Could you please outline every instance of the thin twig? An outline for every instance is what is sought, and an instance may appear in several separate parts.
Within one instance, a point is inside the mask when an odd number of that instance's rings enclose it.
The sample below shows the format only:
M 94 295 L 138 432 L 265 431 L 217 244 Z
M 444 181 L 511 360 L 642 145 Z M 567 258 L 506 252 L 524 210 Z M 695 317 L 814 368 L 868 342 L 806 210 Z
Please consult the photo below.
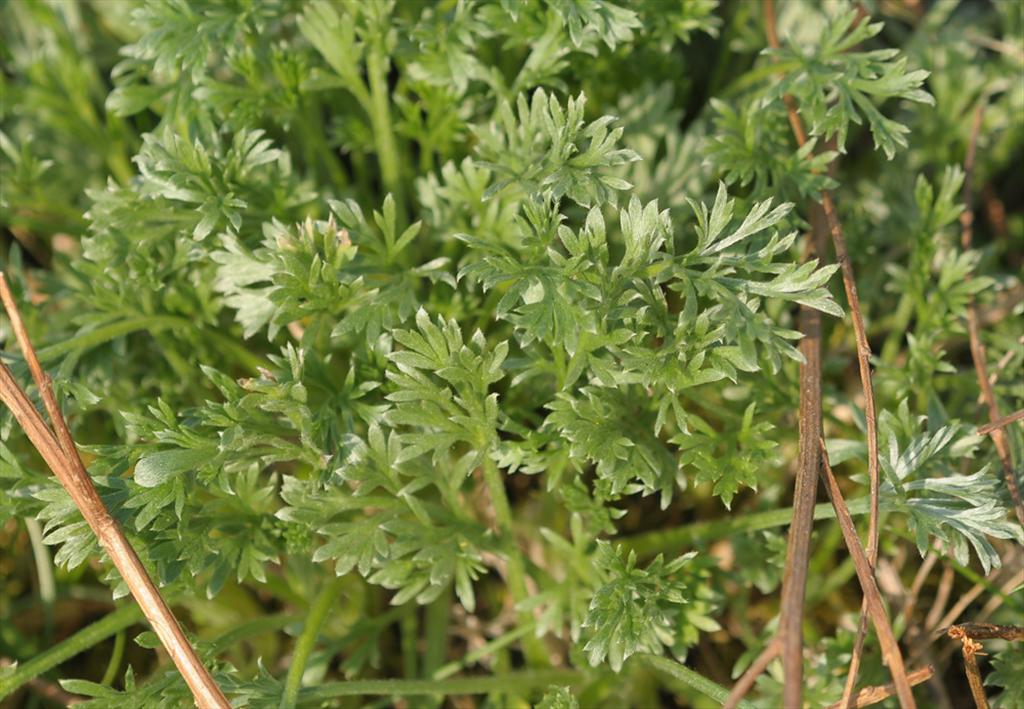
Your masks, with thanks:
M 870 505 L 867 556 L 873 571 L 877 559 L 879 530 L 879 495 L 880 483 L 876 411 L 870 364 L 871 351 L 867 338 L 852 266 L 846 247 L 842 226 L 830 190 L 821 190 L 821 204 L 841 272 L 855 336 L 858 365 L 863 393 L 867 436 Z M 849 704 L 859 668 L 867 625 L 865 609 L 862 605 L 861 617 L 843 698 Z M 803 147 L 807 141 L 807 135 L 798 112 L 798 107 L 792 96 L 784 96 L 788 119 L 799 147 Z M 776 50 L 780 47 L 775 24 L 774 0 L 763 0 L 769 45 Z M 795 683 L 786 681 L 786 685 L 794 697 L 799 698 L 799 678 Z M 858 21 L 866 15 L 861 7 Z
M 0 362 L 0 398 L 11 411 L 32 443 L 63 486 L 109 556 L 194 695 L 197 706 L 203 708 L 227 709 L 230 704 L 200 660 L 118 524 L 106 508 L 84 466 L 56 400 L 49 377 L 43 371 L 25 330 L 20 314 L 6 280 L 0 272 L 0 296 L 25 359 L 56 432 L 50 429 L 15 380 L 8 367 Z
M 800 368 L 799 439 L 800 447 L 798 469 L 795 481 L 793 518 L 789 531 L 781 597 L 779 633 L 737 682 L 723 708 L 732 709 L 750 689 L 757 678 L 775 657 L 782 656 L 785 681 L 783 701 L 785 706 L 800 706 L 802 699 L 802 626 L 814 509 L 816 497 L 820 452 L 817 442 L 821 434 L 821 315 L 813 308 L 801 307 L 799 325 L 803 337 L 800 346 L 805 361 Z M 814 205 L 811 211 L 812 234 L 808 244 L 808 253 L 814 254 L 815 242 L 823 241 L 821 208 Z
M 974 601 L 978 597 L 989 587 L 989 584 L 977 583 L 957 600 L 957 601 L 937 623 L 934 627 L 946 627 L 952 625 Z M 994 582 L 996 579 L 995 575 L 990 579 L 985 580 Z M 932 630 L 931 627 L 926 630 Z
M 1002 419 L 1000 411 L 988 374 L 986 348 L 981 338 L 976 305 L 972 294 L 968 299 L 966 315 L 970 349 L 982 396 L 987 406 L 990 424 L 994 424 Z M 960 216 L 962 249 L 971 250 L 973 237 L 974 167 L 978 137 L 980 132 L 985 104 L 981 102 L 976 109 L 964 164 L 965 176 L 962 197 L 964 209 Z M 991 430 L 991 436 L 996 449 L 1018 521 L 1024 526 L 1024 506 L 1014 470 L 1008 439 L 1000 426 Z M 972 278 L 969 273 L 965 277 L 968 281 Z
M 939 557 L 934 550 L 930 550 L 916 573 L 908 594 L 904 601 L 903 607 L 901 613 L 905 626 L 910 627 L 910 618 L 916 605 L 919 596 L 927 577 L 937 561 Z
M 992 595 L 975 618 L 980 622 L 984 621 L 994 613 L 1002 604 L 1007 596 L 1016 589 L 1024 585 L 1024 569 L 1021 569 L 1004 583 L 999 590 L 1000 592 Z
M 853 707 L 865 707 L 882 701 L 896 694 L 895 684 L 890 683 L 885 685 L 862 688 L 853 698 Z M 911 686 L 915 686 L 931 679 L 934 674 L 934 667 L 930 665 L 911 671 L 906 677 Z M 829 706 L 828 709 L 843 709 L 843 701 L 841 700 Z
M 955 579 L 955 573 L 952 567 L 946 563 L 943 569 L 932 604 L 924 620 L 920 625 L 921 631 L 915 638 L 915 644 L 911 645 L 910 663 L 916 662 L 924 656 L 931 644 L 936 638 L 936 630 L 946 610 Z
M 976 658 L 977 653 L 982 649 L 982 644 L 966 636 L 961 638 L 962 644 L 962 654 L 964 661 L 966 674 L 977 709 L 988 709 L 989 706 Z
M 905 709 L 916 707 L 908 679 L 903 658 L 884 607 L 874 576 L 874 571 L 862 546 L 843 496 L 828 461 L 824 440 L 820 439 L 822 453 L 822 477 L 834 508 L 845 542 L 854 562 L 858 578 L 864 594 L 867 611 L 878 636 L 883 658 L 892 675 L 900 705 Z
M 999 588 L 999 592 L 993 594 L 983 608 L 975 615 L 972 623 L 962 625 L 969 625 L 976 627 L 982 624 L 1003 604 L 1005 597 L 1024 582 L 1024 569 L 1013 575 Z M 939 654 L 939 661 L 944 664 L 955 651 L 953 647 L 947 645 Z M 995 626 L 1005 628 L 1014 626 Z M 947 633 L 954 626 L 946 629 Z
M 996 193 L 991 183 L 987 183 L 983 189 L 983 194 L 982 198 L 985 204 L 985 212 L 987 221 L 995 234 L 998 238 L 1006 239 L 1010 236 L 1006 218 L 1006 210 L 1005 205 Z
M 799 328 L 803 336 L 799 347 L 804 357 L 799 373 L 799 458 L 793 496 L 794 513 L 788 536 L 785 568 L 782 584 L 779 629 L 784 678 L 783 699 L 785 706 L 800 706 L 802 702 L 803 676 L 803 622 L 811 539 L 820 465 L 820 451 L 816 442 L 822 433 L 821 313 L 814 309 L 802 305 L 799 317 Z M 822 209 L 815 203 L 810 209 L 811 235 L 808 251 L 811 257 L 823 251 L 827 237 Z
M 799 329 L 803 336 L 800 347 L 804 360 L 800 367 L 799 440 L 799 458 L 793 497 L 793 519 L 788 532 L 786 558 L 782 585 L 778 636 L 779 644 L 770 646 L 781 653 L 783 666 L 783 705 L 795 707 L 802 704 L 803 676 L 803 645 L 802 628 L 810 550 L 810 543 L 820 464 L 820 455 L 817 440 L 822 434 L 821 379 L 821 313 L 812 308 L 800 306 Z M 811 232 L 808 238 L 806 251 L 808 260 L 823 255 L 827 235 L 827 225 L 821 205 L 812 202 L 810 210 Z M 764 7 L 766 30 L 769 45 L 775 48 L 779 46 L 773 0 L 765 0 Z M 807 140 L 797 113 L 794 98 L 788 94 L 783 97 L 791 126 L 801 145 Z M 744 695 L 742 679 L 733 690 L 736 700 Z
M 985 425 L 978 427 L 977 432 L 982 435 L 992 434 L 995 430 L 1004 428 L 1014 422 L 1024 419 L 1024 409 L 1020 409 L 1010 414 L 1002 417 L 997 420 Z
M 753 686 L 757 679 L 774 659 L 779 656 L 782 647 L 777 636 L 767 645 L 738 680 L 722 705 L 722 709 L 734 709 L 742 702 L 743 698 Z
M 949 627 L 945 633 L 950 637 L 956 639 L 969 639 L 973 640 L 994 639 L 1000 639 L 1010 641 L 1024 641 L 1024 627 L 973 622 L 967 622 Z
M 955 572 L 951 566 L 945 564 L 938 586 L 936 596 L 924 622 L 925 631 L 929 631 L 937 627 L 946 609 L 955 578 Z

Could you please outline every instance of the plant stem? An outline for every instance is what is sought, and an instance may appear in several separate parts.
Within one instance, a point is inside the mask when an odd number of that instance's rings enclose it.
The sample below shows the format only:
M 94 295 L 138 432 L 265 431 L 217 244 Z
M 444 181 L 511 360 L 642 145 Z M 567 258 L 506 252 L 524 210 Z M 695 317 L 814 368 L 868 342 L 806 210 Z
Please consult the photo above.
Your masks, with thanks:
M 650 654 L 641 654 L 636 656 L 653 668 L 680 681 L 710 698 L 716 702 L 723 703 L 729 694 L 726 689 L 709 679 L 689 668 L 679 663 L 664 657 Z M 753 706 L 744 700 L 740 700 L 738 706 L 745 709 L 749 709 Z
M 48 645 L 52 642 L 54 617 L 53 610 L 56 595 L 56 585 L 53 573 L 53 564 L 48 550 L 43 540 L 43 531 L 38 521 L 32 517 L 24 519 L 29 538 L 38 576 L 40 601 L 42 601 L 44 617 L 44 637 Z
M 407 678 L 414 678 L 419 676 L 418 667 L 417 640 L 420 636 L 418 625 L 418 604 L 407 604 L 401 617 L 400 624 L 400 638 L 403 676 Z
M 324 620 L 335 602 L 341 588 L 342 577 L 334 577 L 327 581 L 311 605 L 302 633 L 297 640 L 285 682 L 285 686 L 279 709 L 293 709 L 296 705 L 304 672 Z
M 11 674 L 0 677 L 0 700 L 5 698 L 29 681 L 113 635 L 142 620 L 143 614 L 137 605 L 132 604 L 123 606 L 31 659 L 18 665 Z
M 856 708 L 868 706 L 882 701 L 894 695 L 896 691 L 893 684 L 862 688 L 853 698 L 852 706 Z M 929 665 L 908 673 L 907 679 L 911 686 L 915 686 L 929 680 L 934 674 L 934 667 Z M 846 709 L 841 701 L 830 705 L 827 709 Z
M 904 709 L 912 709 L 916 706 L 902 655 L 884 606 L 875 578 L 873 565 L 861 544 L 837 482 L 831 469 L 823 438 L 820 443 L 822 452 L 822 477 L 832 504 L 835 508 L 848 550 L 855 563 L 857 575 L 864 595 L 864 603 L 878 637 L 883 659 L 891 674 L 900 706 Z M 844 696 L 844 705 L 849 706 L 849 698 Z
M 507 558 L 508 586 L 514 602 L 518 605 L 529 597 L 527 586 L 524 560 L 515 538 L 512 515 L 502 476 L 495 463 L 489 456 L 485 456 L 483 467 L 484 480 L 490 495 L 496 521 L 505 539 Z M 529 634 L 523 641 L 524 651 L 532 665 L 548 666 L 547 654 L 539 638 Z M 530 623 L 532 619 L 529 613 L 520 611 L 520 624 Z
M 554 670 L 549 669 L 515 672 L 501 675 L 440 680 L 406 680 L 400 679 L 358 680 L 326 683 L 303 690 L 299 698 L 303 704 L 312 704 L 340 696 L 386 696 L 486 694 L 497 690 L 521 695 L 525 690 L 544 688 L 550 685 L 578 685 L 583 679 L 583 674 L 574 670 Z
M 983 682 L 976 659 L 976 653 L 982 649 L 981 644 L 965 636 L 962 640 L 962 654 L 964 661 L 965 671 L 975 703 L 976 709 L 989 709 L 989 704 L 986 695 Z
M 138 316 L 108 324 L 39 349 L 38 354 L 40 361 L 46 363 L 57 359 L 70 352 L 90 349 L 122 336 L 142 330 L 157 331 L 192 324 L 180 318 L 169 316 Z
M 42 368 L 31 342 L 5 277 L 0 272 L 0 296 L 26 363 L 40 394 L 52 425 L 52 430 L 20 387 L 7 366 L 0 362 L 0 396 L 40 455 L 69 495 L 103 549 L 107 553 L 194 696 L 196 704 L 201 708 L 230 709 L 230 704 L 196 653 L 171 610 L 132 546 L 100 497 L 86 469 L 55 396 L 50 378 Z
M 370 116 L 374 134 L 377 154 L 380 165 L 382 182 L 386 191 L 391 192 L 394 196 L 400 217 L 399 221 L 404 221 L 405 200 L 400 174 L 400 165 L 395 137 L 391 123 L 389 100 L 389 90 L 387 84 L 387 62 L 382 48 L 375 44 L 371 48 L 367 57 L 367 69 L 370 93 Z
M 841 273 L 855 339 L 858 367 L 864 399 L 864 408 L 868 454 L 868 468 L 870 504 L 867 556 L 872 572 L 877 561 L 879 536 L 880 477 L 876 409 L 870 362 L 871 354 L 852 265 L 846 246 L 844 232 L 830 191 L 826 189 L 821 192 L 821 205 Z M 848 703 L 857 676 L 867 626 L 866 605 L 861 608 L 861 618 L 844 692 L 844 701 Z M 808 139 L 796 100 L 787 93 L 782 97 L 787 109 L 787 116 L 798 147 L 803 148 Z M 799 698 L 802 686 L 795 664 L 800 661 L 793 652 L 793 642 L 791 638 L 785 660 L 791 675 L 796 673 L 796 682 L 787 681 L 786 704 Z M 774 0 L 763 0 L 768 41 L 772 49 L 778 49 L 780 45 L 776 30 Z M 866 13 L 861 7 L 857 23 L 864 19 Z
M 974 297 L 970 295 L 967 304 L 967 320 L 970 349 L 980 390 L 988 411 L 990 423 L 994 424 L 1002 418 L 988 373 L 986 349 L 981 339 L 980 329 Z M 973 211 L 972 204 L 974 199 L 973 178 L 977 140 L 982 123 L 984 103 L 980 103 L 975 112 L 970 139 L 964 164 L 965 176 L 963 190 L 964 211 L 960 215 L 961 229 L 961 246 L 966 251 L 971 249 L 973 237 Z M 997 426 L 991 430 L 990 434 L 996 449 L 1018 521 L 1024 526 L 1024 504 L 1022 500 L 1008 440 L 1002 428 Z M 969 281 L 971 277 L 969 273 L 964 278 Z
M 212 651 L 216 653 L 222 652 L 238 642 L 252 636 L 267 632 L 277 631 L 298 620 L 298 616 L 287 614 L 277 614 L 262 617 L 243 623 L 215 640 L 212 644 Z
M 799 404 L 799 458 L 793 497 L 794 513 L 787 540 L 786 561 L 782 583 L 780 617 L 778 636 L 784 676 L 783 703 L 787 706 L 798 706 L 802 703 L 803 675 L 803 625 L 815 501 L 818 487 L 818 472 L 821 463 L 817 439 L 822 435 L 821 313 L 807 306 L 800 306 L 799 327 L 804 336 L 799 346 L 805 360 L 800 367 Z M 827 235 L 821 207 L 815 203 L 810 208 L 812 232 L 808 239 L 807 256 L 812 259 L 824 251 Z
M 116 678 L 123 657 L 126 641 L 126 637 L 123 630 L 116 634 L 114 645 L 108 664 L 100 683 L 105 686 L 110 686 Z
M 666 530 L 659 530 L 625 537 L 620 540 L 626 548 L 635 551 L 640 557 L 650 557 L 660 553 L 671 553 L 697 542 L 707 542 L 741 533 L 786 526 L 792 522 L 793 508 L 780 508 L 751 514 L 694 523 Z M 849 502 L 850 515 L 863 515 L 869 511 L 870 498 L 862 497 Z M 814 506 L 814 520 L 832 519 L 836 515 L 829 503 L 821 503 Z
M 425 610 L 425 616 L 424 620 L 426 644 L 423 657 L 422 676 L 444 679 L 436 675 L 436 671 L 442 664 L 447 656 L 448 644 L 448 628 L 450 620 L 452 603 L 452 591 L 449 585 Z
M 526 624 L 520 625 L 506 633 L 494 639 L 477 649 L 467 653 L 457 661 L 449 663 L 432 674 L 433 679 L 442 680 L 452 676 L 473 663 L 497 651 L 506 647 L 518 639 L 525 636 L 534 631 L 536 622 L 532 621 Z
M 196 327 L 193 322 L 181 317 L 166 315 L 150 315 L 133 317 L 117 321 L 39 349 L 37 353 L 40 362 L 51 362 L 71 352 L 88 350 L 117 338 L 143 330 L 155 332 L 171 329 L 190 329 Z M 254 372 L 260 367 L 265 367 L 269 364 L 265 359 L 239 343 L 235 339 L 226 336 L 212 329 L 203 329 L 203 336 L 215 342 L 223 350 L 228 351 L 247 369 Z

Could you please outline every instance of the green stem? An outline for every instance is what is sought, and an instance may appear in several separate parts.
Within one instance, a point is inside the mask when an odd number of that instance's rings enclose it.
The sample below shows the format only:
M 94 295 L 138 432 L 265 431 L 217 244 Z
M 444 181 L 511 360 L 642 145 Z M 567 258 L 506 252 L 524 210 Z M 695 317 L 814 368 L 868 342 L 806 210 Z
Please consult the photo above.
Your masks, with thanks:
M 801 63 L 796 61 L 765 63 L 744 73 L 737 79 L 723 88 L 718 97 L 724 99 L 739 94 L 760 81 L 779 75 L 796 70 L 801 68 Z
M 116 635 L 113 649 L 106 669 L 100 683 L 105 686 L 110 686 L 116 678 L 123 656 L 126 642 L 126 635 L 124 631 L 120 631 Z
M 1006 593 L 984 576 L 967 567 L 961 565 L 953 558 L 952 553 L 948 548 L 934 548 L 935 552 L 940 556 L 957 572 L 973 583 L 983 586 L 988 593 L 999 596 L 1004 603 L 1019 613 L 1024 613 L 1024 604 L 1012 595 Z M 917 542 L 915 536 L 907 531 L 901 529 L 887 528 L 887 532 L 899 537 L 916 547 Z
M 0 678 L 0 700 L 4 699 L 30 680 L 56 667 L 65 661 L 90 648 L 114 634 L 142 620 L 143 614 L 136 604 L 123 606 L 44 652 L 21 664 L 10 674 Z
M 48 645 L 52 641 L 53 635 L 54 615 L 53 611 L 56 598 L 56 585 L 53 572 L 53 566 L 48 549 L 43 541 L 43 532 L 39 523 L 34 517 L 25 518 L 25 522 L 36 567 L 39 586 L 39 593 L 43 608 L 44 620 L 44 637 Z
M 130 183 L 134 176 L 135 172 L 131 163 L 123 151 L 123 145 L 118 143 L 109 147 L 106 157 L 107 167 L 120 185 L 126 186 Z
M 261 617 L 244 623 L 216 639 L 212 644 L 212 651 L 218 653 L 227 649 L 236 643 L 247 638 L 267 632 L 277 631 L 298 620 L 299 616 L 288 614 L 278 614 Z
M 349 180 L 342 167 L 337 154 L 327 143 L 322 119 L 320 102 L 315 98 L 308 96 L 303 102 L 303 108 L 301 112 L 301 124 L 306 138 L 303 142 L 305 148 L 311 151 L 317 157 L 315 161 L 322 165 L 326 173 L 326 178 L 338 191 L 347 187 Z M 307 167 L 312 169 L 313 161 Z
M 716 683 L 682 664 L 661 656 L 646 654 L 636 656 L 653 668 L 676 679 L 712 699 L 720 704 L 726 701 L 729 691 Z M 746 709 L 752 709 L 753 705 L 749 701 L 741 700 L 737 706 Z
M 584 679 L 581 672 L 570 670 L 532 670 L 493 676 L 458 678 L 442 680 L 406 680 L 394 679 L 372 680 L 358 680 L 326 683 L 303 690 L 300 698 L 304 704 L 313 705 L 324 700 L 342 696 L 402 696 L 435 694 L 450 695 L 485 694 L 496 691 L 503 691 L 520 694 L 525 690 L 543 688 L 553 684 L 562 685 L 577 685 Z
M 374 45 L 370 49 L 367 59 L 367 69 L 370 93 L 370 117 L 375 139 L 376 149 L 381 171 L 382 180 L 385 190 L 393 194 L 400 214 L 404 214 L 405 204 L 400 175 L 400 165 L 396 141 L 391 122 L 389 99 L 389 90 L 387 84 L 387 61 L 381 47 Z
M 436 676 L 435 672 L 442 664 L 447 656 L 448 646 L 448 629 L 450 622 L 452 604 L 453 600 L 450 584 L 441 593 L 426 609 L 424 622 L 426 643 L 423 659 L 422 676 L 427 677 Z
M 911 298 L 905 294 L 900 301 L 893 318 L 893 324 L 881 350 L 881 360 L 888 364 L 893 364 L 899 353 L 907 331 L 914 307 Z
M 37 353 L 39 360 L 45 364 L 71 352 L 87 350 L 123 336 L 140 331 L 158 332 L 169 329 L 194 328 L 194 323 L 184 318 L 165 315 L 153 315 L 132 317 L 109 324 L 39 349 Z M 204 329 L 204 337 L 216 343 L 224 350 L 228 350 L 243 366 L 254 372 L 260 367 L 266 367 L 268 362 L 232 338 L 210 329 Z
M 296 643 L 285 683 L 285 687 L 280 704 L 280 709 L 295 709 L 304 672 L 324 620 L 335 602 L 341 587 L 342 577 L 335 577 L 328 580 L 311 605 L 303 630 Z
M 143 330 L 156 331 L 178 327 L 188 323 L 182 319 L 170 316 L 143 316 L 130 318 L 105 325 L 54 344 L 39 349 L 37 353 L 39 360 L 44 363 L 57 359 L 66 354 L 72 352 L 90 349 L 122 336 Z
M 418 676 L 418 666 L 417 641 L 419 637 L 418 608 L 417 604 L 408 604 L 401 618 L 400 625 L 401 636 L 400 641 L 401 647 L 403 676 L 407 678 L 414 678 Z
M 514 602 L 518 605 L 529 598 L 526 582 L 525 566 L 522 554 L 516 542 L 511 511 L 502 476 L 495 463 L 490 457 L 486 455 L 483 467 L 484 480 L 490 495 L 496 521 L 504 537 L 507 554 L 508 586 Z M 539 638 L 531 635 L 524 638 L 523 649 L 531 665 L 548 666 L 547 654 Z M 529 613 L 520 611 L 520 623 L 524 625 L 533 621 Z
M 433 673 L 433 678 L 437 680 L 445 680 L 468 666 L 493 653 L 508 646 L 518 639 L 534 631 L 536 622 L 531 622 L 521 625 L 506 633 L 494 639 L 477 649 L 467 653 L 457 661 L 449 663 Z
M 629 536 L 620 540 L 627 548 L 633 550 L 641 557 L 648 557 L 663 552 L 673 552 L 697 541 L 704 542 L 730 536 L 739 533 L 789 525 L 792 518 L 792 508 L 782 508 L 752 514 L 694 523 L 667 530 L 660 530 Z M 868 512 L 869 500 L 865 497 L 850 501 L 849 506 L 851 515 L 862 515 Z M 831 505 L 827 503 L 815 505 L 814 512 L 814 520 L 832 519 L 835 515 Z

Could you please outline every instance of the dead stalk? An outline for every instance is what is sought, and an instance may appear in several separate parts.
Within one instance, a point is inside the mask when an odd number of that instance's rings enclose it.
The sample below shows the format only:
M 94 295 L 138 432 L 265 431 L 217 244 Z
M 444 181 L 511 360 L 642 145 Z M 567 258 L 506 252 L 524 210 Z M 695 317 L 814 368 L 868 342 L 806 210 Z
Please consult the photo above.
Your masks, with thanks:
M 822 450 L 822 477 L 831 501 L 847 547 L 853 560 L 858 578 L 864 594 L 867 611 L 878 636 L 884 662 L 892 675 L 898 700 L 903 709 L 911 708 L 916 706 L 908 679 L 903 658 L 884 607 L 874 576 L 874 570 L 861 544 L 847 506 L 829 463 L 823 438 L 819 442 Z
M 1024 627 L 1003 625 L 975 622 L 968 622 L 949 627 L 946 631 L 947 635 L 954 639 L 968 639 L 973 640 L 996 639 L 1011 641 L 1024 641 Z
M 28 336 L 6 279 L 0 272 L 0 295 L 17 340 L 54 428 L 49 427 L 17 383 L 7 366 L 0 362 L 0 398 L 11 411 L 33 445 L 66 490 L 127 584 L 129 589 L 194 695 L 196 705 L 204 709 L 228 709 L 230 704 L 200 660 L 118 524 L 106 508 L 84 466 L 56 400 L 50 379 L 42 369 Z
M 862 688 L 853 698 L 853 707 L 865 707 L 882 701 L 892 696 L 896 693 L 895 685 L 891 683 L 885 685 Z M 931 679 L 934 674 L 934 667 L 930 665 L 911 671 L 906 677 L 911 686 L 915 686 Z M 828 709 L 842 709 L 844 702 L 840 701 L 828 706 Z
M 918 598 L 929 573 L 934 566 L 938 559 L 938 555 L 934 550 L 930 550 L 916 573 L 908 594 L 905 600 L 901 613 L 904 619 L 905 626 L 910 627 L 910 618 L 916 606 Z
M 979 321 L 973 295 L 968 301 L 966 315 L 970 349 L 981 393 L 988 410 L 990 425 L 994 425 L 1002 419 L 999 408 L 988 373 L 986 348 L 981 339 Z M 960 214 L 962 248 L 966 251 L 972 248 L 974 215 L 972 206 L 974 199 L 973 176 L 977 144 L 983 117 L 984 103 L 980 103 L 975 112 L 971 134 L 964 163 L 965 176 L 962 197 L 965 210 Z M 1024 506 L 1014 470 L 1008 440 L 1001 426 L 997 425 L 989 432 L 996 448 L 1018 521 L 1024 526 Z
M 873 570 L 877 558 L 879 526 L 878 514 L 880 477 L 879 472 L 876 412 L 870 366 L 870 351 L 856 287 L 856 281 L 846 247 L 843 230 L 830 191 L 824 190 L 821 196 L 821 206 L 840 268 L 855 336 L 858 364 L 863 393 L 867 433 L 870 506 L 867 556 Z M 801 700 L 802 672 L 800 654 L 802 641 L 795 631 L 790 632 L 788 640 L 785 632 L 781 630 L 783 638 L 784 685 L 783 699 L 785 706 L 800 706 Z M 850 702 L 860 662 L 867 625 L 865 610 L 862 606 L 861 619 L 844 694 L 846 705 Z M 808 140 L 794 97 L 787 95 L 784 98 L 789 122 L 798 146 L 802 147 Z M 774 0 L 764 0 L 764 11 L 768 44 L 776 49 L 780 46 L 775 21 Z M 784 614 L 781 627 L 789 628 L 801 622 L 801 617 L 789 618 Z M 799 590 L 801 611 L 804 590 L 801 586 Z M 794 508 L 794 528 L 798 522 Z M 805 442 L 801 438 L 801 452 Z M 793 610 L 783 605 L 784 610 Z
M 793 497 L 793 519 L 788 533 L 786 562 L 782 584 L 779 635 L 784 677 L 783 700 L 785 706 L 800 706 L 802 699 L 803 646 L 802 627 L 814 508 L 816 500 L 820 456 L 817 440 L 822 434 L 821 373 L 821 314 L 812 308 L 800 307 L 799 328 L 804 337 L 799 345 L 805 361 L 800 368 L 799 431 L 799 457 Z M 810 258 L 823 252 L 827 237 L 821 207 L 813 203 L 810 210 L 811 232 L 807 250 Z
M 974 600 L 984 592 L 988 587 L 986 584 L 977 583 L 962 596 L 957 601 L 937 623 L 934 627 L 939 628 L 948 626 L 958 619 Z M 989 580 L 994 582 L 997 575 L 992 575 Z M 930 632 L 933 628 L 927 628 Z
M 948 603 L 955 577 L 955 572 L 951 566 L 945 564 L 938 586 L 936 596 L 924 622 L 924 628 L 929 631 L 937 627 L 942 617 Z
M 774 659 L 780 655 L 781 645 L 778 637 L 772 639 L 769 643 L 737 681 L 723 705 L 721 709 L 734 709 L 753 686 L 757 679 Z
M 979 640 L 996 639 L 1011 641 L 1024 641 L 1024 627 L 1001 625 L 977 622 L 968 622 L 949 627 L 945 632 L 949 637 L 961 641 L 961 649 L 967 677 L 977 709 L 985 709 L 989 707 L 976 657 L 983 648 Z
M 988 424 L 978 427 L 978 433 L 984 435 L 990 434 L 999 429 L 1003 429 L 1010 424 L 1020 420 L 1024 419 L 1024 408 L 1014 412 Z
M 1024 582 L 1024 569 L 1012 576 L 1002 585 L 998 594 L 993 594 L 987 603 L 975 616 L 975 621 L 946 628 L 947 633 L 958 627 L 963 628 L 980 628 L 987 625 L 983 622 L 992 615 L 1002 604 L 1006 595 L 1010 594 Z M 947 646 L 941 650 L 938 656 L 940 663 L 945 663 L 956 650 L 951 646 Z M 1004 629 L 1009 628 L 1017 630 L 1014 626 L 989 626 Z M 1003 639 L 1024 639 L 1020 637 L 1014 638 L 1007 638 Z M 1024 631 L 1020 631 L 1023 635 Z
M 976 658 L 977 653 L 982 649 L 982 645 L 968 637 L 962 637 L 962 655 L 964 660 L 965 670 L 971 690 L 977 709 L 988 709 L 989 706 Z

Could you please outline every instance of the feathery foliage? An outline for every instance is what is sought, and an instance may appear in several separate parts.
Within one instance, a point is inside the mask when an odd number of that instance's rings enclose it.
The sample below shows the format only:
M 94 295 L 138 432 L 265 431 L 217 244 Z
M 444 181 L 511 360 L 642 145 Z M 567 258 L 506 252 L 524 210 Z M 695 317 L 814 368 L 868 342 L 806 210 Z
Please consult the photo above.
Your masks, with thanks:
M 794 0 L 776 3 L 781 48 L 768 49 L 761 3 L 727 0 L 432 0 L 428 2 L 313 0 L 14 0 L 0 6 L 0 223 L 5 239 L 2 261 L 100 494 L 193 634 L 199 653 L 236 706 L 333 706 L 392 705 L 441 707 L 445 696 L 485 694 L 484 707 L 698 706 L 700 693 L 720 700 L 777 626 L 778 599 L 797 452 L 801 309 L 817 311 L 822 321 L 824 435 L 854 512 L 865 512 L 867 454 L 849 308 L 831 249 L 806 258 L 816 200 L 831 189 L 845 232 L 872 349 L 882 453 L 882 555 L 896 631 L 919 637 L 940 574 L 927 576 L 910 618 L 898 615 L 924 555 L 935 553 L 956 573 L 953 597 L 982 582 L 986 592 L 966 610 L 1009 624 L 1024 608 L 1019 591 L 1000 591 L 1024 541 L 993 440 L 976 429 L 987 421 L 968 347 L 967 310 L 976 305 L 996 402 L 1004 415 L 1022 408 L 1024 219 L 1014 174 L 1022 147 L 1024 15 L 1016 3 L 896 3 Z M 94 604 L 129 593 L 77 510 L 4 411 L 0 421 L 0 653 L 0 696 L 31 691 L 18 671 L 92 619 Z M 859 599 L 838 591 L 854 581 L 834 519 L 816 522 L 805 630 L 805 701 L 824 705 L 840 699 Z M 113 646 L 96 640 L 73 661 L 39 670 L 90 707 L 179 706 L 190 701 L 181 677 L 153 660 L 154 637 L 134 628 Z M 1000 706 L 1018 706 L 1020 649 L 993 644 L 989 685 L 1003 687 Z M 782 684 L 774 666 L 758 683 L 757 706 L 778 706 Z M 860 684 L 885 684 L 888 673 L 869 640 Z M 962 169 L 977 106 L 985 105 L 971 174 Z M 790 133 L 786 101 L 796 104 L 810 139 L 799 147 Z M 319 593 L 335 593 L 321 625 L 304 622 Z M 1019 421 L 1004 428 L 1018 472 L 1024 439 Z M 972 249 L 959 240 L 965 209 L 974 214 Z M 9 345 L 3 359 L 23 382 L 28 371 Z M 954 703 L 966 691 L 950 679 Z

